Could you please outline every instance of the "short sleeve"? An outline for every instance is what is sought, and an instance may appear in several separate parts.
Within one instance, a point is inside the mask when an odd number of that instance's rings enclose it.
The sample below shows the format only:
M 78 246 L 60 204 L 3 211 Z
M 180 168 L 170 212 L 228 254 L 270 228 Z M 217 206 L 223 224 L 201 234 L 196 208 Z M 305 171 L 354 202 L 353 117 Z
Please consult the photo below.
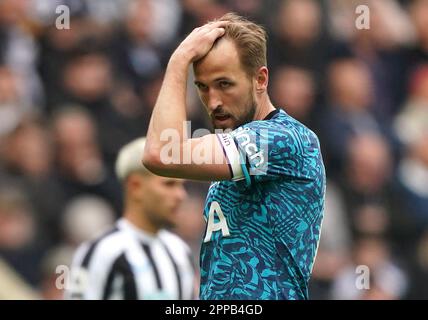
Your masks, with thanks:
M 254 121 L 236 129 L 227 135 L 229 150 L 225 151 L 228 161 L 233 162 L 234 180 L 238 180 L 245 179 L 247 186 L 255 182 L 277 179 L 281 177 L 296 178 L 310 178 L 310 172 L 307 168 L 316 164 L 320 156 L 319 143 L 315 134 L 304 126 L 296 122 L 264 121 Z

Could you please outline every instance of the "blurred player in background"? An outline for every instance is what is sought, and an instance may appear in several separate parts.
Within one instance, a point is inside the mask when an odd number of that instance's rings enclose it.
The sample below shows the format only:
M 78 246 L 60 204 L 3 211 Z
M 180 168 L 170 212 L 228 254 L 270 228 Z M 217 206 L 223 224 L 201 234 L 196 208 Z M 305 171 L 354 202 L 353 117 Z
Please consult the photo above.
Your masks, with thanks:
M 228 14 L 218 20 L 195 29 L 178 47 L 170 59 L 159 95 L 151 118 L 143 160 L 146 167 L 152 172 L 163 176 L 213 181 L 209 190 L 204 211 L 207 227 L 201 250 L 201 276 L 200 299 L 308 299 L 308 285 L 319 241 L 324 208 L 325 184 L 325 172 L 318 139 L 313 132 L 283 111 L 273 106 L 267 92 L 269 76 L 266 58 L 266 32 L 259 26 L 235 14 Z M 216 129 L 228 130 L 206 135 L 200 138 L 188 138 L 184 123 L 186 119 L 186 88 L 188 69 L 192 64 L 199 95 Z
M 91 242 L 82 244 L 75 254 L 72 266 L 70 287 L 65 298 L 74 299 L 193 299 L 195 295 L 195 274 L 189 247 L 179 237 L 166 230 L 175 225 L 175 216 L 179 207 L 186 195 L 182 180 L 156 176 L 147 171 L 141 164 L 141 155 L 144 149 L 145 138 L 138 138 L 121 149 L 116 162 L 116 173 L 123 185 L 124 195 L 124 204 L 123 216 L 116 224 L 115 228 Z

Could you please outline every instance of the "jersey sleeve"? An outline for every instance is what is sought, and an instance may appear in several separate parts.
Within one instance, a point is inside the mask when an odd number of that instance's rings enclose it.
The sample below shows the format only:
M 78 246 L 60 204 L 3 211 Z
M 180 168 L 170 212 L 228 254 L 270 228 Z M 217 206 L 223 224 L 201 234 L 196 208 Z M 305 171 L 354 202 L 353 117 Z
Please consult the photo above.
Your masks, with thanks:
M 299 126 L 292 123 L 285 124 L 280 122 L 270 121 L 253 121 L 227 134 L 223 134 L 219 135 L 219 139 L 222 146 L 232 173 L 233 181 L 245 180 L 246 187 L 256 182 L 279 179 L 279 177 L 298 178 L 310 178 L 310 170 L 308 170 L 311 165 L 315 165 L 320 152 L 318 139 L 314 133 L 302 125 Z

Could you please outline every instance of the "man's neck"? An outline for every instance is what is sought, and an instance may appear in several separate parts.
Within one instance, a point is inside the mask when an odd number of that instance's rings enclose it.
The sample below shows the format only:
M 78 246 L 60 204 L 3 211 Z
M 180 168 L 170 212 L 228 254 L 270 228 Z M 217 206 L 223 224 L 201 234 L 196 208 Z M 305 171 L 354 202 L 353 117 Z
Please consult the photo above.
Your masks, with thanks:
M 255 117 L 254 115 L 254 120 L 262 120 L 266 118 L 268 114 L 269 114 L 276 109 L 275 108 L 271 102 L 268 95 L 264 95 L 266 96 L 263 96 L 260 102 L 259 107 L 256 112 Z
M 159 229 L 151 224 L 145 217 L 143 212 L 128 207 L 125 210 L 123 217 L 136 227 L 150 234 L 151 234 L 155 235 L 159 230 Z

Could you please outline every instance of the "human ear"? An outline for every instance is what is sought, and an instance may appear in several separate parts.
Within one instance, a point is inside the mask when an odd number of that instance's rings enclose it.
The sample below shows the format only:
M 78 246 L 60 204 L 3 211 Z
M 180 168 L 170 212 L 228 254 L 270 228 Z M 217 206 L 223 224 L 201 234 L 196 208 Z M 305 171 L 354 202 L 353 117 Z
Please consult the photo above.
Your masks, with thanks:
M 266 91 L 267 89 L 268 84 L 269 74 L 267 67 L 263 66 L 264 67 L 260 67 L 256 75 L 256 87 L 257 93 L 262 93 Z
M 137 173 L 131 173 L 127 179 L 126 184 L 126 186 L 127 190 L 133 194 L 138 194 L 144 187 L 145 183 L 145 179 L 143 179 L 141 175 Z

